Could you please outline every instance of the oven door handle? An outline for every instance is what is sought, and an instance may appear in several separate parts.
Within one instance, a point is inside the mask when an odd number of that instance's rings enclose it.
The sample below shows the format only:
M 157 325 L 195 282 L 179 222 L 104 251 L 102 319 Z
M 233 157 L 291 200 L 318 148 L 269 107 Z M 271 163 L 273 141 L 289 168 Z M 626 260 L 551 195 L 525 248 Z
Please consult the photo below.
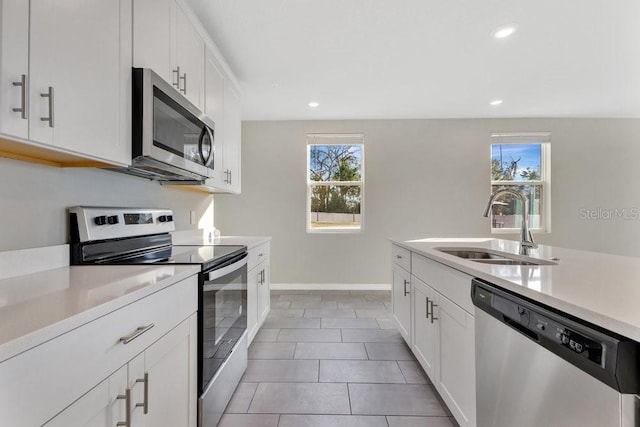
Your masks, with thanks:
M 205 274 L 205 281 L 213 281 L 222 277 L 232 272 L 241 268 L 247 264 L 248 257 L 248 253 L 244 253 L 237 261 L 229 265 L 225 266 L 221 268 L 212 270 Z

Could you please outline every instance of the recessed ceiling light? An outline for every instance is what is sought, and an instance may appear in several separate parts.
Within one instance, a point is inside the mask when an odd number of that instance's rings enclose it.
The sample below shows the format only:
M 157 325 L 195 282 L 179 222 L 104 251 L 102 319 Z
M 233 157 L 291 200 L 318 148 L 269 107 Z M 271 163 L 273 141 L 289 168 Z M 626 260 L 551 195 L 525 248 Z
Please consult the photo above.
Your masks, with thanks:
M 310 108 L 315 108 L 319 106 L 319 103 L 317 102 L 309 102 L 308 105 Z
M 508 24 L 500 27 L 494 30 L 492 34 L 494 38 L 499 39 L 501 39 L 506 38 L 510 36 L 517 30 L 518 26 L 515 24 Z
M 492 106 L 497 106 L 503 103 L 503 100 L 499 99 L 497 99 L 490 102 L 491 107 Z

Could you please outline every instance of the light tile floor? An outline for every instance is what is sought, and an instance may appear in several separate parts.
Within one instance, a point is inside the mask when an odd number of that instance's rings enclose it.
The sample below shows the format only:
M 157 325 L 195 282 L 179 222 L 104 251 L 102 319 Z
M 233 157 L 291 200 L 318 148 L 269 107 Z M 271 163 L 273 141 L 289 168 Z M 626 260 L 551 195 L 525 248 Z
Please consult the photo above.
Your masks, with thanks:
M 390 313 L 391 297 L 389 291 L 271 291 L 271 312 L 249 349 L 248 368 L 221 420 L 219 427 L 451 427 L 457 425 L 394 326 Z

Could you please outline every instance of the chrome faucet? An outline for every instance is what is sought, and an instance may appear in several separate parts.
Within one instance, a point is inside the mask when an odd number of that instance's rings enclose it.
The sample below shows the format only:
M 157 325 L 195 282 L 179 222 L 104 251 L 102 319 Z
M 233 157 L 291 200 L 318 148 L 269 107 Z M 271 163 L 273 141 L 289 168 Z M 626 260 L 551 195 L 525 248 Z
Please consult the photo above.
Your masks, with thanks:
M 513 189 L 503 188 L 495 191 L 490 197 L 487 205 L 483 214 L 484 217 L 488 217 L 495 200 L 502 195 L 508 194 L 520 199 L 523 210 L 523 214 L 521 223 L 520 244 L 520 255 L 529 255 L 529 249 L 538 247 L 534 240 L 532 234 L 529 229 L 529 202 L 526 196 L 521 192 Z

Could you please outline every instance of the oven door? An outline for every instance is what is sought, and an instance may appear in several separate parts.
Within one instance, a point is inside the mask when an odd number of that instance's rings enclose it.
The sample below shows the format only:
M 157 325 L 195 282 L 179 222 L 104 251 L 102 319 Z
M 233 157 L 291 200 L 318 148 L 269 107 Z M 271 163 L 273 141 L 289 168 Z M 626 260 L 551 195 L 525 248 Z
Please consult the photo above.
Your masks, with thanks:
M 199 426 L 215 426 L 222 414 L 241 378 L 247 365 L 247 253 L 244 253 L 229 261 L 229 264 L 204 273 L 202 280 L 199 317 L 199 385 L 200 389 L 199 410 Z

